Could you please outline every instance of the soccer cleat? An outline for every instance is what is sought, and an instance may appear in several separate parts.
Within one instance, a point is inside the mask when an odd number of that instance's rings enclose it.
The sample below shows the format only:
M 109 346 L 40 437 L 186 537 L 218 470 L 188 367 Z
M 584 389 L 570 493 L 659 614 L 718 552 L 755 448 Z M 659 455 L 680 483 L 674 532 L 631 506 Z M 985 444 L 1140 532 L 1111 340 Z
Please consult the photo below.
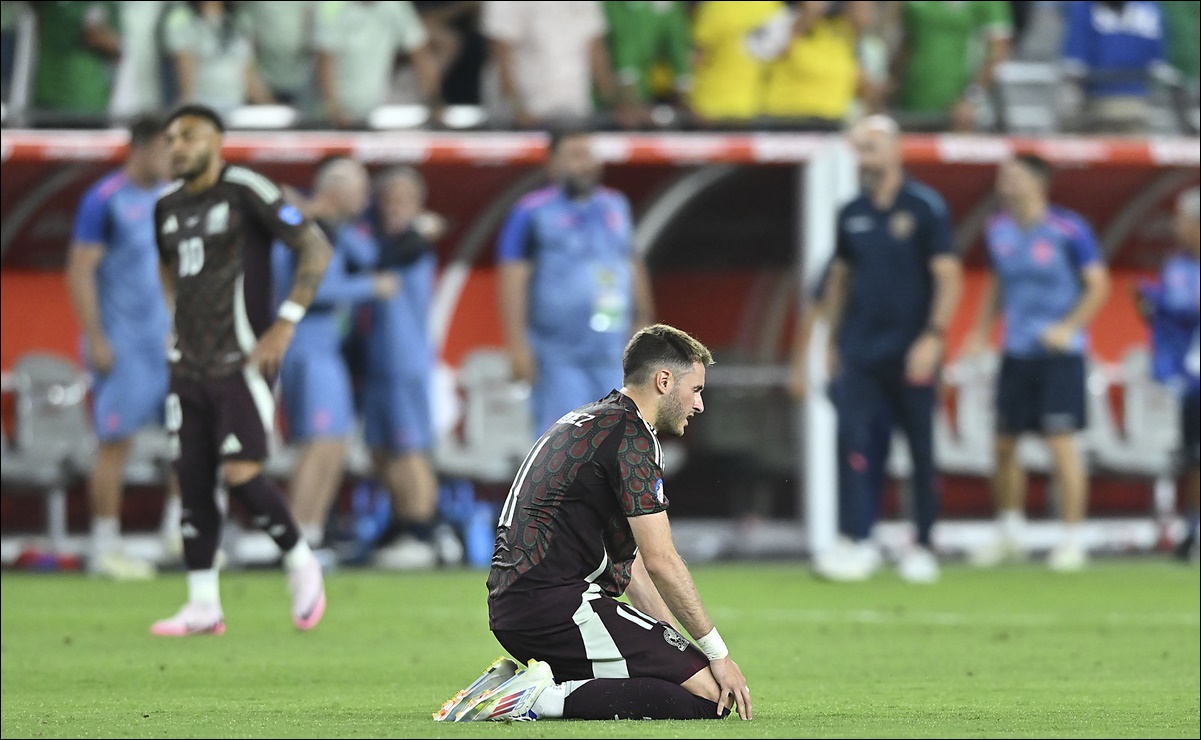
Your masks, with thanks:
M 482 691 L 476 697 L 469 700 L 454 715 L 454 722 L 485 721 L 532 721 L 538 718 L 532 708 L 542 692 L 554 684 L 553 672 L 547 663 L 531 659 L 528 666 L 495 688 Z
M 993 567 L 1006 563 L 1015 563 L 1025 561 L 1028 555 L 1022 545 L 1012 538 L 1003 535 L 968 553 L 968 562 L 972 565 L 978 567 Z
M 141 581 L 153 579 L 157 572 L 156 567 L 150 562 L 130 557 L 119 549 L 94 557 L 89 561 L 88 570 L 89 574 L 118 581 Z
M 409 536 L 399 538 L 395 543 L 377 549 L 373 556 L 373 564 L 377 567 L 388 570 L 427 570 L 432 569 L 438 565 L 438 553 L 430 543 Z
M 225 632 L 225 625 L 220 607 L 212 603 L 188 602 L 174 616 L 154 623 L 150 630 L 153 635 L 175 637 L 207 634 L 220 635 Z
M 444 721 L 449 718 L 454 722 L 453 715 L 457 710 L 486 691 L 492 690 L 512 678 L 521 668 L 520 664 L 510 658 L 500 657 L 495 661 L 471 684 L 466 688 L 458 692 L 444 703 L 438 712 L 433 714 L 433 720 L 438 721 Z
M 867 540 L 856 542 L 841 536 L 833 546 L 815 555 L 813 565 L 816 575 L 827 580 L 839 582 L 864 581 L 871 576 L 881 564 L 882 558 L 878 549 Z
M 911 583 L 924 584 L 931 584 L 938 580 L 940 571 L 937 559 L 931 551 L 924 547 L 914 547 L 903 554 L 898 563 L 898 574 L 904 580 Z
M 288 584 L 292 597 L 292 616 L 295 628 L 305 631 L 312 629 L 319 623 L 326 609 L 326 598 L 324 590 L 322 568 L 316 556 L 310 558 L 306 564 L 290 570 L 288 574 Z
M 1050 569 L 1057 572 L 1074 572 L 1082 570 L 1088 562 L 1088 555 L 1084 548 L 1078 544 L 1070 542 L 1061 542 L 1049 552 L 1047 564 Z

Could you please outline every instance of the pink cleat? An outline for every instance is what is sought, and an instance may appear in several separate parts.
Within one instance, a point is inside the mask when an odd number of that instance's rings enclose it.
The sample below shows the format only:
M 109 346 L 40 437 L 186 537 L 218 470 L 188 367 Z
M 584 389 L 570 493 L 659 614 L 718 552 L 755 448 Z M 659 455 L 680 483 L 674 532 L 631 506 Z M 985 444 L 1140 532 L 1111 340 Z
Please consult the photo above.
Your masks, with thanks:
M 207 634 L 220 635 L 225 632 L 225 625 L 221 609 L 217 604 L 201 602 L 188 602 L 174 616 L 155 622 L 150 630 L 153 635 L 159 636 L 178 637 Z
M 326 606 L 326 598 L 324 590 L 322 568 L 317 558 L 312 556 L 306 564 L 290 571 L 288 575 L 289 589 L 292 595 L 292 610 L 293 622 L 297 629 L 304 631 L 310 630 L 318 624 L 324 614 Z

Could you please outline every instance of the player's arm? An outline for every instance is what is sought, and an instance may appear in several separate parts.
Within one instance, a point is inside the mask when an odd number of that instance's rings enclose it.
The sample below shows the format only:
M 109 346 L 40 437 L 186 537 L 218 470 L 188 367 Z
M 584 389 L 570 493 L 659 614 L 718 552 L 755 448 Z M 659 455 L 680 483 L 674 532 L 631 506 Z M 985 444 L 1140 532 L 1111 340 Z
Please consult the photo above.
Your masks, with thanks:
M 113 353 L 102 325 L 95 279 L 97 270 L 104 256 L 104 244 L 77 240 L 72 242 L 68 255 L 66 273 L 69 291 L 74 309 L 87 338 L 89 351 L 89 364 L 97 371 L 103 373 L 111 369 L 114 361 Z
M 1083 288 L 1080 298 L 1069 313 L 1057 323 L 1046 330 L 1041 338 L 1044 345 L 1056 350 L 1067 351 L 1076 333 L 1088 326 L 1108 298 L 1110 287 L 1109 273 L 1102 256 L 1100 248 L 1090 227 L 1078 217 L 1075 221 L 1076 231 L 1069 239 L 1068 246 L 1070 256 L 1077 267 Z
M 1080 273 L 1084 288 L 1084 292 L 1071 312 L 1064 318 L 1063 323 L 1075 330 L 1083 329 L 1091 322 L 1105 302 L 1109 294 L 1110 282 L 1108 270 L 1103 264 L 1095 263 L 1081 269 Z
M 641 553 L 636 555 L 631 570 L 631 579 L 625 593 L 632 605 L 640 611 L 658 620 L 674 625 L 674 616 L 659 592 L 645 567 Z
M 641 257 L 634 257 L 631 264 L 633 287 L 633 327 L 635 331 L 655 323 L 655 310 L 652 287 L 649 272 L 644 261 Z
M 499 307 L 505 339 L 515 380 L 532 382 L 537 372 L 527 334 L 528 304 L 528 288 L 533 269 L 533 235 L 530 212 L 519 205 L 509 217 L 501 231 L 497 246 L 497 257 L 499 281 Z

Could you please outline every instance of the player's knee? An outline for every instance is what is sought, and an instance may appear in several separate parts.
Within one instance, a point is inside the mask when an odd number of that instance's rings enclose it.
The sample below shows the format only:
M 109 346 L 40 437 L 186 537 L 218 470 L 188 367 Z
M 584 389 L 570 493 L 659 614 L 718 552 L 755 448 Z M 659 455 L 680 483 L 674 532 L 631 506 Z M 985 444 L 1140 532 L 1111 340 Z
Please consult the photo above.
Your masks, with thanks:
M 696 696 L 716 703 L 720 695 L 720 687 L 710 668 L 706 666 L 684 682 L 682 686 L 691 693 Z
M 234 487 L 247 483 L 256 477 L 262 468 L 261 463 L 253 461 L 229 461 L 222 464 L 222 476 L 227 486 Z

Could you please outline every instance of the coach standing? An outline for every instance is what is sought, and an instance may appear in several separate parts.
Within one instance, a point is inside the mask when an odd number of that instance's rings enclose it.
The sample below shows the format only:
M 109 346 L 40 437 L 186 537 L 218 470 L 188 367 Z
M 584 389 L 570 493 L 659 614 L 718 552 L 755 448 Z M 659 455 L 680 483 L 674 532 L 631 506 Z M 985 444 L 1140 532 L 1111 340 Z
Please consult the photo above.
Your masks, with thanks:
M 869 116 L 854 127 L 850 137 L 857 155 L 861 193 L 838 214 L 836 251 L 828 279 L 826 312 L 829 318 L 831 377 L 839 375 L 842 398 L 837 410 L 850 484 L 844 487 L 849 511 L 875 506 L 869 456 L 873 420 L 883 399 L 908 440 L 913 466 L 911 483 L 917 543 L 900 556 L 899 573 L 907 581 L 925 583 L 936 581 L 940 571 L 931 547 L 931 532 L 938 510 L 933 453 L 933 419 L 945 331 L 957 306 L 962 286 L 961 263 L 952 248 L 950 216 L 940 195 L 906 175 L 902 165 L 898 126 L 890 117 Z M 879 564 L 879 555 L 868 541 L 869 531 L 843 532 L 838 545 L 815 559 L 817 573 L 833 580 L 858 580 L 869 576 Z M 873 517 L 849 516 L 846 521 L 868 522 Z

